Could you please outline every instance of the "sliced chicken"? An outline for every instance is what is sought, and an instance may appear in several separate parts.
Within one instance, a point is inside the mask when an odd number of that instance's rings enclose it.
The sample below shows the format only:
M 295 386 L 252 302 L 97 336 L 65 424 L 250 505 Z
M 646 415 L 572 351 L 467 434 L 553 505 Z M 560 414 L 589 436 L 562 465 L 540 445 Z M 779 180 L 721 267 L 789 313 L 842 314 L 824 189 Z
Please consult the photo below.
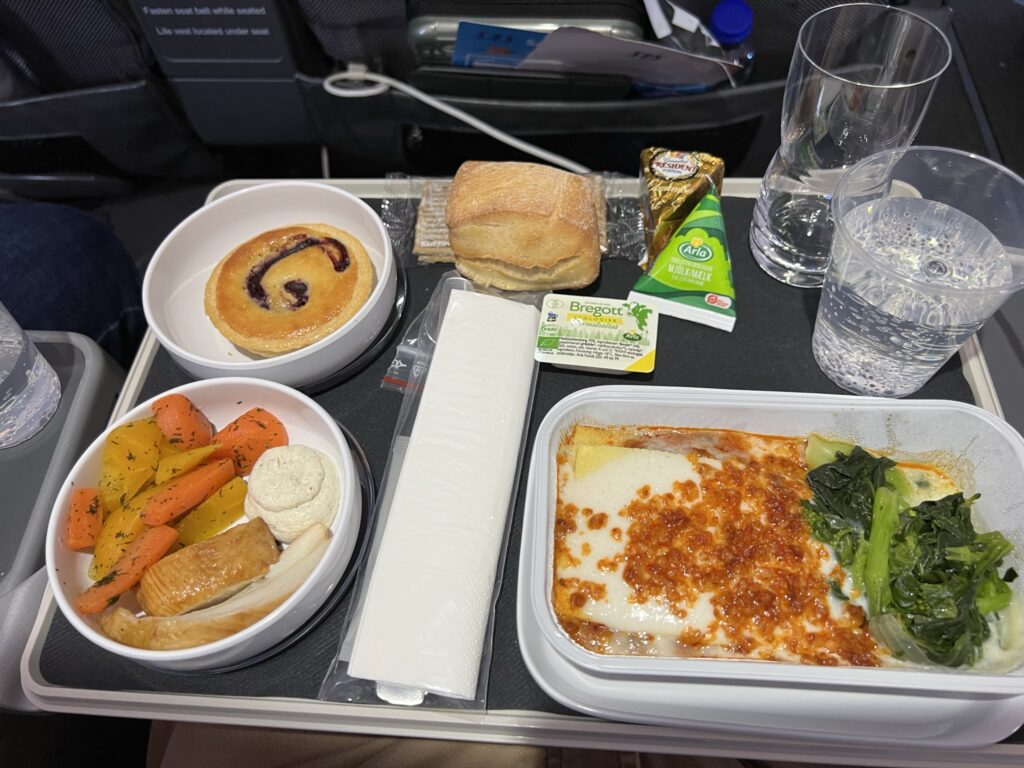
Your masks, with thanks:
M 174 616 L 220 602 L 237 593 L 250 583 L 266 574 L 271 566 L 278 561 L 280 554 L 277 544 L 267 525 L 260 518 L 244 524 L 236 526 L 206 540 L 191 545 L 163 558 L 145 571 L 138 592 L 139 603 L 149 616 Z
M 271 612 L 299 588 L 312 572 L 325 553 L 331 535 L 329 529 L 318 523 L 310 527 L 282 553 L 278 562 L 272 566 L 266 576 L 253 583 L 234 596 L 214 606 L 183 615 L 171 617 L 138 617 L 124 608 L 117 608 L 99 619 L 105 633 L 114 640 L 134 647 L 158 650 L 189 648 L 222 639 L 254 623 Z

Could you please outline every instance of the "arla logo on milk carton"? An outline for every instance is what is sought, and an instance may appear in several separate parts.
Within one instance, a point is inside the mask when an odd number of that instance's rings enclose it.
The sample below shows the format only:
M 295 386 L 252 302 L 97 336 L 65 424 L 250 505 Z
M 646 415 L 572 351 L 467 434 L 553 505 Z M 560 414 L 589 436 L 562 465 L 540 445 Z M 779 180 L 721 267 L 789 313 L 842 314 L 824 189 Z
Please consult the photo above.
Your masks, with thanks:
M 712 248 L 699 237 L 695 236 L 690 241 L 680 243 L 678 247 L 679 254 L 685 258 L 697 262 L 705 262 L 710 260 L 714 256 Z

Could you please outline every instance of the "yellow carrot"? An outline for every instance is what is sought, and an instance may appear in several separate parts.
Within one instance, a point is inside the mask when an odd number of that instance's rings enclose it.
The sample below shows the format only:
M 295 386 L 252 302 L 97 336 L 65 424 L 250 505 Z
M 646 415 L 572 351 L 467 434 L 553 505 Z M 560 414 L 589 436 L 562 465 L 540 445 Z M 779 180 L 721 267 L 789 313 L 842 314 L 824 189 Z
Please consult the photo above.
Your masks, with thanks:
M 179 533 L 179 545 L 187 546 L 209 538 L 224 530 L 244 515 L 244 501 L 247 490 L 246 482 L 236 476 L 196 508 L 180 519 L 176 526 Z
M 107 514 L 93 550 L 93 557 L 88 573 L 90 579 L 97 580 L 107 575 L 128 546 L 145 527 L 142 521 L 141 513 L 149 499 L 158 490 L 160 486 L 150 486 L 124 505 Z
M 98 486 L 105 509 L 109 511 L 122 506 L 129 501 L 154 478 L 159 459 L 161 433 L 153 418 L 133 421 L 113 429 L 105 441 L 102 453 Z
M 161 458 L 156 474 L 156 484 L 161 484 L 194 468 L 210 457 L 219 447 L 216 443 L 184 451 Z

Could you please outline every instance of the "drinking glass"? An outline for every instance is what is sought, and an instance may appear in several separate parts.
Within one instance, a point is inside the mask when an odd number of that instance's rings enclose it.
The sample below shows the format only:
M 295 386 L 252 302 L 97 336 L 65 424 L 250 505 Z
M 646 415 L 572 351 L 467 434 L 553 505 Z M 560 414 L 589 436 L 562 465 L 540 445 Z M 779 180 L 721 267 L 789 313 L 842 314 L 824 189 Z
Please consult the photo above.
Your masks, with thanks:
M 842 170 L 877 152 L 911 145 L 938 79 L 952 58 L 948 40 L 936 26 L 914 14 L 884 5 L 854 4 L 830 7 L 811 16 L 800 29 L 786 85 L 781 122 L 781 143 L 764 177 L 750 232 L 750 248 L 761 268 L 775 279 L 800 287 L 819 287 L 823 281 L 832 235 L 829 204 Z
M 57 374 L 3 305 L 0 302 L 0 449 L 12 447 L 30 438 L 47 424 L 59 404 L 61 389 Z
M 912 147 L 880 153 L 849 169 L 840 179 L 832 205 L 835 233 L 811 345 L 819 367 L 836 384 L 858 394 L 901 396 L 917 391 L 1024 283 L 1024 178 L 978 155 L 936 147 Z

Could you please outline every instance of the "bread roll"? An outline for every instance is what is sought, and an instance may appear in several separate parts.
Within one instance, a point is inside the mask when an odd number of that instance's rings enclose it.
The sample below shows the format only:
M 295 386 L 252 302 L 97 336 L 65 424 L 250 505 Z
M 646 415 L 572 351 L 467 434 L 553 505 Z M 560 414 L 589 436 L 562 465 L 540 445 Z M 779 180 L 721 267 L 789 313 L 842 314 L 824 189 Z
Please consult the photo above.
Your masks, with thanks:
M 600 268 L 599 226 L 593 186 L 581 176 L 538 164 L 510 162 L 503 163 L 470 161 L 463 164 L 454 177 L 447 202 L 446 219 L 456 267 L 461 274 L 476 283 L 505 290 L 549 290 L 585 287 L 596 279 Z

